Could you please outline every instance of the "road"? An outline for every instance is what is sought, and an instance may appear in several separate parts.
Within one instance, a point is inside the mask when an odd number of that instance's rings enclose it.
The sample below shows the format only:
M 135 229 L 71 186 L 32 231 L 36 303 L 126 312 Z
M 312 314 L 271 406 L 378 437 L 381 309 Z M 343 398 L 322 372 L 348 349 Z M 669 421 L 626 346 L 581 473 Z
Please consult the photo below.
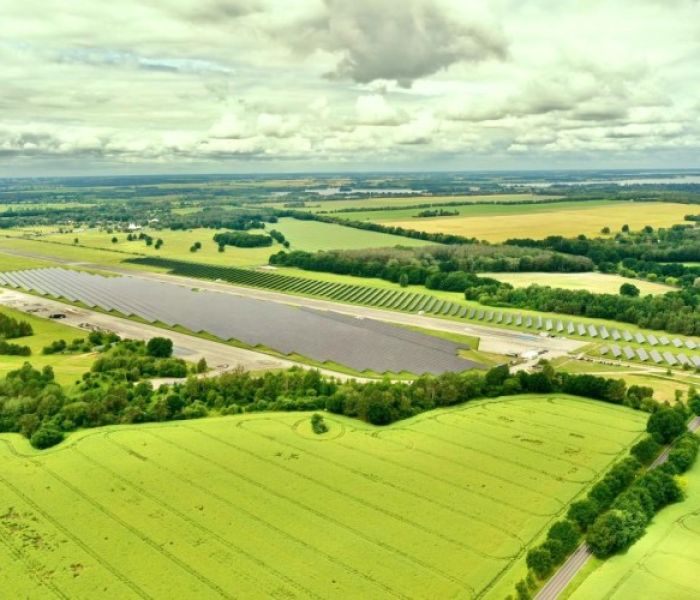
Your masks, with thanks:
M 78 328 L 84 331 L 90 326 L 115 332 L 122 337 L 139 340 L 147 340 L 153 337 L 165 335 L 174 342 L 174 355 L 195 363 L 203 357 L 211 369 L 207 375 L 213 376 L 242 366 L 246 370 L 259 371 L 289 368 L 293 366 L 310 367 L 296 362 L 206 339 L 173 331 L 123 318 L 69 305 L 58 301 L 36 296 L 15 290 L 0 289 L 0 304 L 47 318 L 50 313 L 59 312 L 66 315 L 59 323 Z M 326 369 L 319 369 L 322 373 L 342 380 L 353 379 L 361 381 L 366 380 L 360 377 L 353 377 Z
M 535 597 L 535 600 L 555 600 L 564 590 L 591 557 L 592 553 L 584 541 L 551 578 L 547 582 L 541 589 Z M 650 466 L 649 469 L 654 469 L 665 463 L 669 458 L 670 446 L 664 449 L 664 450 Z M 688 430 L 692 432 L 697 431 L 700 427 L 700 417 L 695 417 L 688 423 Z

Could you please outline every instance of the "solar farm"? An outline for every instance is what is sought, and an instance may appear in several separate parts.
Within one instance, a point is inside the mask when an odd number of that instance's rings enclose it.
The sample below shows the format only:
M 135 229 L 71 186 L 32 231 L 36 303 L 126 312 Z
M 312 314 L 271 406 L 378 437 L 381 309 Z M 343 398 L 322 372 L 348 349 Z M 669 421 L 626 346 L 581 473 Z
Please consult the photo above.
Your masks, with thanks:
M 322 281 L 279 274 L 232 267 L 221 267 L 157 258 L 145 258 L 128 261 L 133 263 L 167 268 L 173 274 L 188 277 L 224 281 L 232 284 L 320 297 L 329 300 L 416 313 L 421 312 L 438 316 L 486 322 L 494 325 L 534 330 L 549 335 L 561 335 L 578 337 L 602 342 L 623 340 L 631 343 L 648 345 L 652 347 L 671 346 L 692 351 L 700 350 L 700 340 L 686 336 L 676 337 L 631 331 L 619 326 L 596 325 L 571 319 L 537 316 L 512 311 L 486 310 L 471 307 L 466 304 L 440 299 L 432 295 L 360 285 Z M 687 357 L 687 361 L 674 355 L 670 364 L 680 363 L 700 367 L 700 357 Z M 603 346 L 600 353 L 605 354 L 609 351 L 618 358 L 608 346 Z M 660 354 L 660 360 L 654 362 L 661 362 L 666 359 Z
M 235 340 L 254 347 L 259 346 L 273 349 L 286 355 L 297 354 L 322 363 L 329 361 L 349 367 L 359 372 L 368 371 L 378 372 L 438 373 L 471 369 L 480 365 L 458 356 L 461 344 L 369 319 L 359 319 L 327 311 L 320 311 L 208 291 L 196 291 L 182 286 L 129 277 L 106 277 L 85 272 L 54 268 L 9 272 L 0 274 L 0 283 L 8 286 L 81 303 L 87 306 L 141 318 L 149 322 L 181 327 L 196 333 L 205 332 L 224 340 Z

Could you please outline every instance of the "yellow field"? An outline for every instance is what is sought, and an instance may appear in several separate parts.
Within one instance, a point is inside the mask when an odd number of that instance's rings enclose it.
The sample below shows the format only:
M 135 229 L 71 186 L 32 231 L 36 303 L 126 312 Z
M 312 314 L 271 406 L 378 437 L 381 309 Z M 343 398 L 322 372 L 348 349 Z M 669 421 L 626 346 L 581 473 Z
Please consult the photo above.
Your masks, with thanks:
M 527 210 L 510 215 L 490 216 L 461 216 L 393 221 L 383 221 L 382 224 L 429 232 L 439 232 L 460 235 L 495 242 L 501 242 L 510 238 L 524 238 L 541 239 L 550 235 L 559 235 L 570 237 L 582 234 L 591 236 L 599 235 L 603 227 L 609 227 L 613 233 L 620 230 L 623 224 L 628 224 L 632 230 L 638 230 L 647 225 L 657 228 L 684 222 L 684 216 L 690 212 L 688 205 L 668 203 L 618 203 L 605 206 L 587 206 L 582 202 L 580 208 L 557 209 L 555 204 L 550 211 L 538 211 L 532 214 L 527 214 Z
M 617 275 L 591 272 L 591 273 L 538 273 L 484 273 L 479 275 L 493 278 L 512 285 L 517 288 L 524 287 L 534 284 L 574 290 L 586 290 L 596 293 L 606 293 L 617 294 L 621 285 L 625 283 L 631 283 L 640 289 L 641 295 L 653 294 L 652 295 L 665 293 L 674 289 L 673 287 L 658 283 L 622 277 Z

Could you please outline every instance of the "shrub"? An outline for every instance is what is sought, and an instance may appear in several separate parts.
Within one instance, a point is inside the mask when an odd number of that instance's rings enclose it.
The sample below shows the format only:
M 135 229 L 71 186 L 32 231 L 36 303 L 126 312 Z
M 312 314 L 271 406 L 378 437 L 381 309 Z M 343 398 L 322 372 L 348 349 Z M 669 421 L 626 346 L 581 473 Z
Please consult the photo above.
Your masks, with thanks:
M 172 339 L 161 337 L 154 337 L 147 342 L 146 349 L 148 355 L 157 358 L 168 358 L 172 356 L 173 348 Z
M 42 426 L 34 432 L 30 439 L 30 442 L 32 446 L 38 449 L 43 449 L 48 448 L 60 443 L 64 438 L 64 433 L 54 426 Z
M 315 434 L 322 434 L 328 432 L 328 427 L 325 422 L 322 416 L 318 413 L 314 413 L 311 418 L 311 423 L 312 429 Z

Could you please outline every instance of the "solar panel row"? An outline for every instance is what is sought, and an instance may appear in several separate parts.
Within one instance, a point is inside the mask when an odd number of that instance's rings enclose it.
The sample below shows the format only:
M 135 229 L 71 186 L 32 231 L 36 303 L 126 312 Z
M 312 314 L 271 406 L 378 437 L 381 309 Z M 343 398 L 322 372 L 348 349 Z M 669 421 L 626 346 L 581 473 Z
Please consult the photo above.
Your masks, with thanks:
M 106 311 L 116 311 L 127 316 L 137 316 L 153 323 L 159 322 L 172 326 L 176 324 L 195 332 L 207 332 L 225 340 L 234 339 L 252 346 L 262 345 L 287 354 L 297 353 L 320 362 L 331 361 L 348 366 L 358 371 L 430 373 L 465 370 L 479 365 L 458 356 L 459 344 L 370 319 L 359 319 L 337 313 L 303 308 L 211 291 L 195 291 L 184 286 L 131 277 L 105 277 L 88 273 L 61 269 L 37 269 L 0 274 L 1 283 L 99 308 Z

